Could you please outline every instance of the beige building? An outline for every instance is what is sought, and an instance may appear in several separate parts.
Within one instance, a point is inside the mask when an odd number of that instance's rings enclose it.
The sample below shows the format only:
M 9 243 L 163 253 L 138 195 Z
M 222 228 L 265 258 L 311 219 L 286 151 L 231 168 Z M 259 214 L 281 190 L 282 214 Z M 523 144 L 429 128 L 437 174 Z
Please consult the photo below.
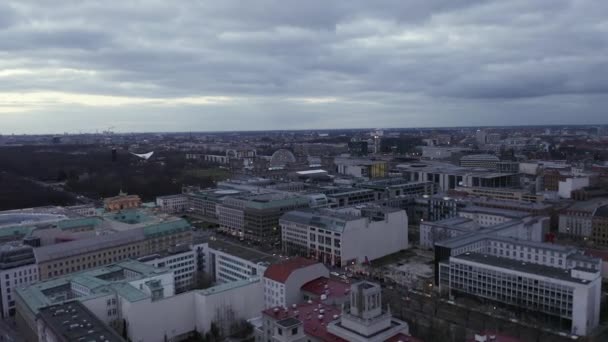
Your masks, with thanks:
M 36 248 L 35 253 L 40 280 L 45 280 L 54 277 L 68 274 L 116 262 L 130 258 L 136 258 L 160 252 L 179 244 L 192 244 L 191 226 L 184 220 L 175 220 L 115 233 L 86 239 L 73 241 Z

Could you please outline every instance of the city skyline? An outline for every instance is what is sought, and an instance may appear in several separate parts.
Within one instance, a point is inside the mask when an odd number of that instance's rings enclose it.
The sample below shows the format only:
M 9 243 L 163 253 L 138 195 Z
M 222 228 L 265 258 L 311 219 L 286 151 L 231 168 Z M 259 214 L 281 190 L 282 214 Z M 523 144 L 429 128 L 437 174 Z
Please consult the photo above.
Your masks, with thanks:
M 608 4 L 591 1 L 450 1 L 320 2 L 286 2 L 266 1 L 242 7 L 237 1 L 164 3 L 154 2 L 104 4 L 66 1 L 51 4 L 10 1 L 0 4 L 0 134 L 92 132 L 110 129 L 120 132 L 169 131 L 217 131 L 319 129 L 327 128 L 491 126 L 562 124 L 606 124 L 607 82 L 602 76 L 606 66 Z

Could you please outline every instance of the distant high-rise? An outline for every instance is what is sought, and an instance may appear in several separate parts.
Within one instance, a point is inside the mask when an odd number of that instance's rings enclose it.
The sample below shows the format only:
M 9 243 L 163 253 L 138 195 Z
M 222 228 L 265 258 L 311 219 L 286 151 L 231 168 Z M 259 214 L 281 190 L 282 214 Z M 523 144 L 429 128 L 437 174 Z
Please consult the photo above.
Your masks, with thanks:
M 481 129 L 478 129 L 476 133 L 476 140 L 479 145 L 485 145 L 486 143 L 487 137 L 487 133 L 485 130 Z
M 116 148 L 113 148 L 111 152 L 112 158 L 112 162 L 116 162 L 117 160 L 117 152 Z

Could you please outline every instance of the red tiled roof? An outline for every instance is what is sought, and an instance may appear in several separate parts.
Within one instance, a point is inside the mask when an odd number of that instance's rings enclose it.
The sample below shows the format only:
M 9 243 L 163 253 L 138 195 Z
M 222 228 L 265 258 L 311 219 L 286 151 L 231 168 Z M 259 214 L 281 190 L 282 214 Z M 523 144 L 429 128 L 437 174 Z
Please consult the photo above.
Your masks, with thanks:
M 491 340 L 488 337 L 488 341 L 495 342 L 522 342 L 524 341 L 520 339 L 512 336 L 499 334 L 491 331 L 485 331 L 476 335 L 488 336 L 487 337 L 491 336 L 495 336 L 495 339 Z M 473 338 L 466 340 L 470 342 L 474 342 L 475 338 L 473 336 Z
M 415 337 L 406 335 L 402 333 L 400 333 L 386 340 L 385 342 L 400 342 L 398 341 L 407 342 L 422 342 L 424 341 L 420 339 Z
M 327 331 L 327 325 L 331 322 L 339 318 L 341 314 L 341 309 L 333 305 L 328 305 L 318 301 L 308 301 L 308 302 L 289 307 L 290 308 L 276 307 L 267 309 L 261 312 L 277 321 L 292 317 L 302 321 L 305 335 L 314 337 L 319 340 L 325 342 L 349 342 Z M 385 341 L 388 342 L 396 342 L 400 341 L 407 342 L 423 342 L 423 340 L 400 333 Z M 324 310 L 322 316 L 320 310 Z M 318 319 L 321 314 L 322 318 Z
M 278 320 L 294 317 L 303 322 L 304 331 L 306 335 L 312 336 L 322 341 L 329 342 L 349 342 L 341 338 L 332 334 L 327 331 L 327 324 L 335 320 L 341 314 L 341 310 L 335 306 L 324 304 L 318 301 L 309 301 L 309 302 L 287 308 L 277 307 L 264 310 L 263 314 Z M 320 310 L 323 310 L 322 318 L 319 320 Z
M 332 279 L 324 277 L 320 277 L 305 284 L 301 288 L 302 291 L 310 293 L 320 297 L 321 295 L 325 294 L 328 298 L 332 298 L 348 296 L 350 289 L 350 284 Z
M 600 258 L 604 261 L 608 261 L 608 251 L 604 250 L 590 249 L 585 249 L 585 254 L 586 254 L 593 257 Z
M 284 283 L 288 279 L 292 272 L 298 269 L 313 265 L 318 263 L 317 261 L 300 257 L 296 257 L 286 261 L 276 264 L 269 266 L 264 273 L 264 277 L 271 279 L 277 282 Z

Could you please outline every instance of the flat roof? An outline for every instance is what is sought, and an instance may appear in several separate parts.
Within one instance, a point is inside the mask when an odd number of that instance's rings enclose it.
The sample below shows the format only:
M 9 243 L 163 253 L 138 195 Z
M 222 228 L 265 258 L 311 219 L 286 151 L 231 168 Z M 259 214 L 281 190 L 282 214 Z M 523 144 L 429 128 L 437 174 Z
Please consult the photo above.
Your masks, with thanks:
M 126 341 L 121 337 L 112 329 L 100 320 L 79 301 L 73 301 L 51 306 L 41 309 L 39 316 L 45 324 L 54 334 L 58 338 L 58 342 L 84 341 L 91 342 L 121 342 Z
M 37 248 L 34 251 L 38 263 L 64 258 L 112 247 L 137 242 L 145 239 L 143 228 L 138 228 L 130 230 L 106 234 L 89 238 L 44 246 Z
M 570 269 L 564 269 L 514 260 L 506 258 L 497 257 L 492 255 L 472 252 L 450 257 L 450 260 L 462 260 L 469 261 L 485 265 L 509 269 L 515 271 L 526 273 L 536 276 L 545 276 L 570 282 L 581 284 L 586 284 L 590 281 L 572 277 Z M 598 277 L 600 276 L 598 271 Z
M 219 239 L 213 240 L 210 239 L 208 242 L 209 248 L 215 250 L 249 261 L 256 264 L 262 262 L 269 263 L 273 263 L 281 260 L 277 257 L 259 250 L 228 241 Z
M 84 300 L 101 296 L 105 296 L 111 293 L 116 293 L 128 301 L 133 302 L 148 298 L 147 294 L 129 284 L 130 281 L 149 278 L 163 274 L 172 273 L 170 269 L 156 267 L 132 260 L 127 260 L 114 264 L 95 268 L 42 281 L 23 287 L 18 287 L 17 292 L 32 312 L 36 313 L 39 309 L 68 300 Z M 71 287 L 72 282 L 90 290 L 88 295 L 72 292 Z M 127 276 L 126 271 L 130 271 Z
M 459 210 L 459 212 L 465 212 L 472 213 L 493 215 L 497 215 L 510 218 L 519 219 L 530 216 L 530 214 L 526 212 L 517 211 L 505 209 L 487 207 L 475 206 L 469 206 Z

